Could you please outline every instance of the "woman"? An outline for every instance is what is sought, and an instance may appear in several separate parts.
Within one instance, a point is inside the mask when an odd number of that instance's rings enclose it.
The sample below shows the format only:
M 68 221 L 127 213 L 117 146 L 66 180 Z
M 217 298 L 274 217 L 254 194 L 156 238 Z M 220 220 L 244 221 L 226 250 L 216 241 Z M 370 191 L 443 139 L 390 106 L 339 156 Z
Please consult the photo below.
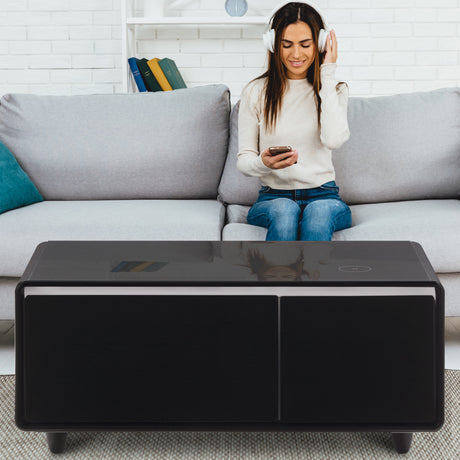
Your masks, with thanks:
M 348 90 L 346 83 L 337 83 L 335 77 L 337 54 L 337 40 L 333 29 L 326 40 L 325 53 L 320 52 L 318 37 L 323 42 L 325 25 L 319 12 L 307 3 L 291 2 L 283 6 L 273 15 L 271 23 L 274 35 L 267 71 L 246 86 L 241 97 L 239 112 L 239 147 L 237 168 L 246 175 L 259 177 L 262 185 L 257 202 L 250 209 L 247 220 L 249 224 L 261 226 L 268 228 L 266 240 L 293 240 L 326 241 L 331 240 L 334 231 L 351 227 L 351 213 L 349 208 L 340 198 L 336 184 L 331 150 L 340 147 L 349 137 L 347 114 Z M 293 150 L 276 155 L 270 154 L 269 147 L 291 145 Z

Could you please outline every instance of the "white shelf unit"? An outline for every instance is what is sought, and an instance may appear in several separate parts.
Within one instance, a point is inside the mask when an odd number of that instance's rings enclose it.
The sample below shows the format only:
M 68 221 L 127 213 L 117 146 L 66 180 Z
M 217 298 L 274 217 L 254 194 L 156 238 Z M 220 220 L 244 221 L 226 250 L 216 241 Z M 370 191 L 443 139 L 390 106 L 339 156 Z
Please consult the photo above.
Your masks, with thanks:
M 198 27 L 205 26 L 217 26 L 221 25 L 236 26 L 240 26 L 263 25 L 267 23 L 268 18 L 261 16 L 254 16 L 232 17 L 228 16 L 210 17 L 142 17 L 135 17 L 133 4 L 135 0 L 121 0 L 122 49 L 123 92 L 134 92 L 136 87 L 134 80 L 131 75 L 128 63 L 128 58 L 136 55 L 136 26 L 145 25 L 169 25 L 178 27 L 181 26 L 194 26 Z

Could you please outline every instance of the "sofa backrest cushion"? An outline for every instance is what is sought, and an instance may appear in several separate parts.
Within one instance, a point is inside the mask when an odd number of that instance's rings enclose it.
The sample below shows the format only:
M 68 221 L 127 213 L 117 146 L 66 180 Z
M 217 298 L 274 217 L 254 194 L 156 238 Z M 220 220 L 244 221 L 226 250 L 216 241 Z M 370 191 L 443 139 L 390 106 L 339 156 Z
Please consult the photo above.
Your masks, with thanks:
M 233 106 L 230 117 L 230 131 L 229 148 L 224 170 L 218 191 L 220 200 L 226 203 L 246 205 L 253 204 L 256 200 L 258 195 L 258 191 L 260 187 L 260 181 L 258 177 L 251 177 L 243 175 L 237 168 L 238 136 L 238 121 L 239 105 L 239 101 Z
M 124 94 L 68 96 L 41 96 L 22 94 L 8 94 L 0 100 L 0 138 L 13 154 L 46 200 L 137 199 L 196 199 L 215 198 L 227 153 L 230 104 L 228 87 L 221 85 L 209 85 L 165 92 Z
M 422 92 L 370 98 L 353 97 L 349 98 L 348 117 L 351 137 L 339 150 L 333 152 L 336 179 L 342 198 L 349 204 L 440 198 L 455 198 L 460 196 L 460 88 L 446 88 L 427 92 Z M 250 205 L 256 202 L 260 179 L 244 177 L 236 168 L 238 146 L 237 111 L 239 106 L 235 105 L 231 114 L 229 152 L 219 188 L 219 196 L 223 201 L 233 204 Z
M 446 88 L 427 92 L 422 92 L 370 98 L 354 98 L 350 100 L 348 117 L 351 135 L 349 141 L 332 154 L 336 173 L 336 181 L 340 188 L 342 198 L 349 204 L 427 199 L 455 198 L 460 195 L 460 88 Z

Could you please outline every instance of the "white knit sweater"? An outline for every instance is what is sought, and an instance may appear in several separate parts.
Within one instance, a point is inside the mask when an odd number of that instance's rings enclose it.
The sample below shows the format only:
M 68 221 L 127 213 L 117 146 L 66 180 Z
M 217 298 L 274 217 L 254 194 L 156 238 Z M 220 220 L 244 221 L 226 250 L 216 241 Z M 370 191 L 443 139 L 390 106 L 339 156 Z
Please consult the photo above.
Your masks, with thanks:
M 244 89 L 240 101 L 238 126 L 239 132 L 239 146 L 237 166 L 244 175 L 260 177 L 261 184 L 276 189 L 305 189 L 317 187 L 335 179 L 331 150 L 339 148 L 350 136 L 347 119 L 348 89 L 347 84 L 338 84 L 335 77 L 336 64 L 328 63 L 320 67 L 322 87 L 320 91 L 321 103 L 320 130 L 317 121 L 317 109 L 312 85 L 305 79 L 299 80 L 289 80 L 275 128 L 272 132 L 266 132 L 264 125 L 263 103 L 264 99 L 263 91 L 266 78 L 249 83 Z M 269 146 L 289 145 L 300 152 L 297 164 L 278 170 L 271 169 L 263 164 L 260 153 Z

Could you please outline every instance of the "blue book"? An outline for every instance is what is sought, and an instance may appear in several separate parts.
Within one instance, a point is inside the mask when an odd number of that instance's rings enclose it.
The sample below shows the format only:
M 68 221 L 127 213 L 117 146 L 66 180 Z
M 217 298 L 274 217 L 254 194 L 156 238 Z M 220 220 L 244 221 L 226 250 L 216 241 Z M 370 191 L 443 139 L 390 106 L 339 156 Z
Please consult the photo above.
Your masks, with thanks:
M 137 65 L 137 60 L 134 56 L 128 59 L 128 62 L 135 81 L 138 88 L 139 92 L 146 92 L 147 90 Z

